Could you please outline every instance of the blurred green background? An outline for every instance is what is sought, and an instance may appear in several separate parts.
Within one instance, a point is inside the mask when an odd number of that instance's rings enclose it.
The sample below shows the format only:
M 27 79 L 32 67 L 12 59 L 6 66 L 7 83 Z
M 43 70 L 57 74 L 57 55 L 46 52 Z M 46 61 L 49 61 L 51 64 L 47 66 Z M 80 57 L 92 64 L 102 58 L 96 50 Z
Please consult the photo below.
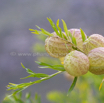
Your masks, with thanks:
M 38 59 L 38 60 L 55 64 L 56 63 L 60 63 L 57 59 L 49 58 L 49 56 L 45 54 L 44 53 L 44 45 L 43 47 L 45 37 L 38 36 L 31 34 L 29 30 L 27 29 L 31 28 L 36 29 L 35 25 L 37 25 L 45 29 L 50 32 L 54 32 L 53 31 L 47 19 L 45 18 L 50 17 L 55 23 L 59 18 L 60 20 L 60 27 L 62 27 L 61 19 L 65 20 L 69 29 L 72 28 L 82 28 L 84 31 L 88 36 L 94 33 L 98 33 L 104 36 L 104 4 L 103 6 L 104 2 L 103 0 L 89 0 L 85 1 L 81 0 L 56 0 L 21 0 L 0 0 L 0 48 L 1 46 L 0 53 L 0 101 L 2 101 L 6 93 L 11 93 L 6 91 L 6 86 L 10 82 L 15 83 L 19 83 L 31 81 L 35 80 L 37 79 L 31 78 L 25 80 L 21 80 L 19 79 L 28 75 L 25 71 L 21 66 L 20 63 L 22 62 L 25 66 L 26 67 L 36 72 L 40 72 L 50 74 L 54 73 L 55 71 L 47 69 L 38 69 L 38 65 L 33 62 Z M 103 79 L 103 75 L 101 76 L 97 76 L 89 73 L 80 77 L 78 80 L 77 85 L 75 89 L 72 93 L 70 97 L 70 102 L 75 103 L 78 101 L 82 103 L 88 103 L 94 101 L 93 103 L 102 103 L 103 101 L 103 95 L 104 91 L 103 86 L 100 93 L 98 89 L 102 79 Z M 37 84 L 30 87 L 26 89 L 23 93 L 24 96 L 27 91 L 32 91 L 31 93 L 32 97 L 34 96 L 35 92 L 39 93 L 40 96 L 41 94 L 42 103 L 49 103 L 49 102 L 46 98 L 47 93 L 49 93 L 48 95 L 48 99 L 52 101 L 52 98 L 55 102 L 55 98 L 51 96 L 52 91 L 62 91 L 60 92 L 55 92 L 56 98 L 59 94 L 61 96 L 60 101 L 63 97 L 64 100 L 64 93 L 66 93 L 68 89 L 71 84 L 71 79 L 69 82 L 62 74 L 59 75 L 49 80 L 45 81 L 40 84 Z M 57 101 L 56 101 L 56 103 L 62 103 Z

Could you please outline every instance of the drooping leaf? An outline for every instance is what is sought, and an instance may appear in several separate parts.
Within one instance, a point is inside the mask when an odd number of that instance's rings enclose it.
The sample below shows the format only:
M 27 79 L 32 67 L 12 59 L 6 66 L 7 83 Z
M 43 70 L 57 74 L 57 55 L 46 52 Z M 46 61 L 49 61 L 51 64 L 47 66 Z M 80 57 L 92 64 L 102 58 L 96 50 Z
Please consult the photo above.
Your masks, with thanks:
M 68 91 L 67 96 L 68 96 L 70 92 L 74 89 L 75 86 L 77 81 L 77 77 L 75 77 Z
M 41 68 L 48 68 L 60 71 L 65 71 L 64 66 L 62 65 L 51 65 L 41 62 L 37 62 L 37 61 L 35 62 L 43 67 L 38 67 Z
M 86 38 L 84 31 L 80 28 L 82 38 L 83 42 L 87 39 Z

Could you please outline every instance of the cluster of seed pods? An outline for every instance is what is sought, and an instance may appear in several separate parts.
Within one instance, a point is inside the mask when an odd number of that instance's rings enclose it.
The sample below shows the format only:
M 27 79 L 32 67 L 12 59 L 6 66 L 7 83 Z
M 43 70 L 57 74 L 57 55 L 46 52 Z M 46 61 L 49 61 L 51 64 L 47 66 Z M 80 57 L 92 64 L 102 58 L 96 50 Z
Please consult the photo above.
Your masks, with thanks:
M 94 74 L 99 75 L 104 74 L 104 37 L 102 35 L 98 34 L 94 34 L 90 35 L 87 39 L 87 35 L 85 33 L 86 40 L 83 42 L 81 33 L 80 29 L 71 29 L 67 30 L 76 38 L 77 47 L 78 47 L 80 51 L 73 49 L 73 44 L 70 37 L 68 38 L 70 39 L 66 40 L 63 38 L 58 37 L 54 31 L 53 36 L 48 37 L 45 41 L 45 46 L 47 53 L 51 56 L 55 58 L 59 58 L 64 57 L 64 64 L 63 64 L 65 69 L 67 73 L 73 76 L 80 76 L 85 74 L 89 71 Z M 65 34 L 64 31 L 63 33 Z

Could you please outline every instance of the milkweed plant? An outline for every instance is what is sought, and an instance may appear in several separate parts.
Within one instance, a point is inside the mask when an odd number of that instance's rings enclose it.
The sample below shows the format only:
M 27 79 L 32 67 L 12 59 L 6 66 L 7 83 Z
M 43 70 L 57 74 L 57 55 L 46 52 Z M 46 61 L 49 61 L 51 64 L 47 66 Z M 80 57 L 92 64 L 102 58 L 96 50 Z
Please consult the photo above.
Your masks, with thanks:
M 38 67 L 41 68 L 47 68 L 52 69 L 56 71 L 55 73 L 50 75 L 42 73 L 36 73 L 31 70 L 28 68 L 26 68 L 21 62 L 21 65 L 26 71 L 29 75 L 26 77 L 20 79 L 22 79 L 31 78 L 29 77 L 38 78 L 38 80 L 30 82 L 17 84 L 11 83 L 7 86 L 7 90 L 13 90 L 13 93 L 10 95 L 6 96 L 6 98 L 13 96 L 18 93 L 22 91 L 30 86 L 35 84 L 40 83 L 53 77 L 61 73 L 66 71 L 69 74 L 74 77 L 73 81 L 71 85 L 68 90 L 67 95 L 68 96 L 75 86 L 77 81 L 77 78 L 89 72 L 93 73 L 95 75 L 100 75 L 104 74 L 104 38 L 102 35 L 98 34 L 92 34 L 89 38 L 81 28 L 79 29 L 74 28 L 68 29 L 66 24 L 64 20 L 62 20 L 63 26 L 63 30 L 65 31 L 62 31 L 62 28 L 59 27 L 59 18 L 56 23 L 56 24 L 53 22 L 51 18 L 47 18 L 47 19 L 52 27 L 53 28 L 53 32 L 51 33 L 36 25 L 36 26 L 38 29 L 39 30 L 29 29 L 31 32 L 31 33 L 39 35 L 46 35 L 46 38 L 44 44 L 46 52 L 52 57 L 55 58 L 59 59 L 61 63 L 61 65 L 57 64 L 58 65 L 50 65 L 50 64 L 38 61 L 36 61 L 34 62 L 41 66 Z M 99 91 L 100 90 L 104 81 L 104 77 L 99 87 Z

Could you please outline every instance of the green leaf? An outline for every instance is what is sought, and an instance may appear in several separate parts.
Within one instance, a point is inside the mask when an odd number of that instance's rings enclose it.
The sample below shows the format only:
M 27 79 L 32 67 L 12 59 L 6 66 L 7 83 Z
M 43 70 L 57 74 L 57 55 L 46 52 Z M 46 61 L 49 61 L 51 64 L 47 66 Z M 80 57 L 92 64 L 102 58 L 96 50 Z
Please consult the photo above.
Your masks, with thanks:
M 86 38 L 84 31 L 80 28 L 82 38 L 83 42 L 87 39 Z
M 62 30 L 59 26 L 59 18 L 56 23 L 56 25 L 58 29 L 60 34 L 59 37 L 63 38 L 62 37 Z
M 68 48 L 67 44 L 65 42 L 65 45 L 67 49 L 69 52 L 70 53 L 71 52 Z
M 13 95 L 13 99 L 18 103 L 24 103 L 22 100 L 15 95 Z
M 32 29 L 29 28 L 30 31 L 34 31 L 36 30 Z
M 25 67 L 21 62 L 22 67 L 25 69 L 26 69 L 27 72 L 27 73 L 32 74 L 26 77 L 20 79 L 25 79 L 31 77 L 35 77 L 39 78 L 48 77 L 49 75 L 42 73 L 35 73 L 31 70 L 27 68 L 26 68 Z
M 20 88 L 20 89 L 15 91 L 13 94 L 14 95 L 15 95 L 20 92 L 27 88 L 28 87 L 22 87 L 24 88 Z
M 13 96 L 27 88 L 26 86 L 24 87 L 19 89 L 12 93 L 12 94 L 5 97 L 4 100 L 11 97 L 12 96 Z M 13 88 L 13 90 L 14 90 L 14 89 Z
M 33 103 L 41 103 L 41 99 L 39 95 L 36 93 L 35 96 L 35 102 Z
M 35 77 L 39 78 L 48 77 L 49 75 L 42 73 L 35 73 L 26 77 L 20 79 L 27 79 L 25 78 Z
M 50 33 L 42 28 L 39 30 L 41 30 L 43 34 L 45 34 L 49 36 L 53 36 L 54 35 Z
M 35 73 L 31 70 L 27 68 L 25 68 L 25 67 L 21 62 L 21 66 L 25 69 L 26 69 L 27 73 L 32 74 L 33 74 Z
M 51 18 L 47 18 L 47 19 L 55 32 L 57 32 L 55 33 L 59 36 L 61 35 L 59 34 L 55 24 L 54 23 Z
M 60 71 L 65 71 L 64 66 L 62 65 L 51 65 L 41 62 L 37 62 L 37 61 L 35 62 L 43 67 L 38 67 L 41 68 L 48 68 Z
M 74 89 L 75 86 L 77 81 L 77 77 L 75 77 L 72 84 L 71 85 L 68 91 L 67 96 L 68 96 L 70 92 Z
M 20 92 L 18 96 L 20 98 L 22 98 L 22 92 Z
M 36 25 L 37 28 L 40 29 L 42 29 L 40 27 Z
M 47 31 L 42 28 L 40 28 L 40 27 L 36 25 L 37 28 L 41 30 L 41 31 L 36 30 L 32 29 L 28 29 L 33 32 L 30 33 L 37 34 L 44 34 L 49 36 L 53 36 L 53 34 L 51 34 L 51 33 Z
M 68 31 L 67 26 L 64 20 L 62 18 L 63 27 L 66 34 L 66 38 L 69 39 L 69 35 Z
M 76 38 L 73 36 L 72 38 L 72 42 L 76 47 L 77 45 Z
M 42 73 L 37 73 L 34 75 L 38 78 L 48 77 L 49 75 Z
M 66 41 L 67 39 L 67 38 L 63 32 L 62 35 L 62 39 L 63 37 Z
M 71 41 L 73 37 L 70 31 L 68 31 L 69 35 L 71 39 Z
M 26 93 L 26 97 L 25 95 L 26 99 L 29 99 L 31 95 L 31 93 Z
M 35 61 L 36 63 L 42 66 L 50 66 L 50 64 L 45 63 L 37 61 Z
M 59 71 L 51 75 L 49 75 L 48 77 L 41 78 L 40 80 L 37 80 L 32 82 L 31 81 L 27 83 L 21 83 L 21 84 L 13 84 L 13 83 L 9 83 L 10 85 L 6 86 L 10 88 L 8 90 L 16 90 L 13 94 L 9 95 L 10 96 L 17 94 L 18 93 L 25 89 L 28 87 L 34 84 L 36 84 L 36 83 L 41 83 L 43 81 L 47 80 L 48 79 L 52 78 L 52 77 L 56 76 L 57 74 L 62 73 L 61 71 Z M 17 90 L 16 89 L 17 89 Z
M 43 34 L 41 31 L 35 30 L 35 32 L 31 32 L 31 33 L 39 35 L 37 34 Z

